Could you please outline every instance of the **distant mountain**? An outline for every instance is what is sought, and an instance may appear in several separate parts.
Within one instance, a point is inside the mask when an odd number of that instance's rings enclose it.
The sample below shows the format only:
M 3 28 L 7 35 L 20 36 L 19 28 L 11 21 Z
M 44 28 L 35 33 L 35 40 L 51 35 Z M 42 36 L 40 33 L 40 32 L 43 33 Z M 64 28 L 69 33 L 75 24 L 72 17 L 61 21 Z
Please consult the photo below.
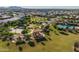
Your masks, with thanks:
M 9 11 L 22 12 L 27 13 L 32 12 L 36 12 L 34 13 L 38 12 L 42 12 L 46 13 L 50 11 L 79 11 L 79 9 L 52 9 L 54 8 L 48 9 L 40 9 L 42 8 L 38 9 L 30 8 L 31 7 L 25 8 L 17 6 L 10 6 L 8 7 L 0 7 L 0 12 Z
M 16 6 L 11 6 L 7 8 L 8 10 L 13 11 L 22 11 L 20 12 L 24 11 L 24 8 Z
M 21 7 L 13 6 L 7 8 L 11 9 L 23 9 Z

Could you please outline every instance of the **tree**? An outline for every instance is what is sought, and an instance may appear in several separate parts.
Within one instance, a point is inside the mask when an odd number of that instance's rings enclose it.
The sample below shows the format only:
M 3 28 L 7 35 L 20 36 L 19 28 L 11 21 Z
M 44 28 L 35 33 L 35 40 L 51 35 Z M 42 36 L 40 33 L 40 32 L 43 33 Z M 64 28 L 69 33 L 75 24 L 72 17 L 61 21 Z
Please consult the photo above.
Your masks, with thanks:
M 20 45 L 25 44 L 25 42 L 21 40 L 18 40 L 16 43 L 16 45 Z
M 10 45 L 9 41 L 6 45 L 6 46 L 10 46 Z
M 22 32 L 22 34 L 27 34 L 28 33 L 28 29 L 24 29 Z
M 36 46 L 35 45 L 35 43 L 31 41 L 29 41 L 28 44 L 32 47 Z
M 23 48 L 20 46 L 18 47 L 19 51 L 23 51 Z

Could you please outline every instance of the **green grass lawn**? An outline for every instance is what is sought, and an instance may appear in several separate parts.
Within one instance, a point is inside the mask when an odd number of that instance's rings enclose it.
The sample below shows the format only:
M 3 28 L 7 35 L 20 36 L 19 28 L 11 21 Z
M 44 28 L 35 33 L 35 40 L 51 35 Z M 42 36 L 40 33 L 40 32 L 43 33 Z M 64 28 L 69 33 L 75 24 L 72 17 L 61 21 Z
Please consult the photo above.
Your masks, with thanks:
M 43 21 L 47 21 L 47 18 L 43 17 L 31 17 L 31 21 L 38 22 Z
M 58 36 L 53 33 L 51 33 L 51 39 L 53 40 L 49 40 L 45 42 L 44 41 L 45 45 L 44 47 L 42 44 L 39 43 L 35 45 L 37 46 L 33 47 L 30 47 L 28 44 L 24 45 L 23 46 L 23 51 L 32 52 L 49 52 L 51 51 L 56 52 L 54 51 L 58 52 L 56 51 L 60 52 L 61 50 L 62 52 L 66 51 L 64 52 L 69 51 L 73 51 L 73 45 L 75 41 L 79 40 L 78 37 L 79 39 L 79 33 L 78 35 L 72 34 L 71 34 L 68 36 L 62 35 Z M 19 51 L 15 44 L 10 44 L 10 46 L 8 47 L 6 46 L 6 42 L 4 42 L 0 41 L 0 51 L 6 51 L 4 52 L 11 51 Z
M 52 39 L 50 41 L 49 39 L 43 43 L 45 43 L 45 46 L 40 43 L 36 43 L 36 46 L 35 47 L 31 47 L 27 44 L 21 46 L 23 46 L 23 51 L 32 52 L 62 52 L 60 51 L 65 52 L 69 52 L 73 51 L 73 48 L 74 42 L 79 40 L 79 34 L 77 34 L 67 33 L 70 35 L 63 35 L 61 34 L 57 35 L 53 32 L 56 31 L 58 34 L 57 30 L 53 29 L 55 31 L 51 31 L 50 33 L 50 36 L 48 36 Z M 11 43 L 10 46 L 7 47 L 6 44 L 8 42 L 2 42 L 0 39 L 0 51 L 3 52 L 1 51 L 5 52 L 3 51 L 8 52 L 16 52 L 17 51 L 18 52 L 19 51 L 17 46 L 15 44 Z M 46 35 L 46 37 L 47 37 L 47 36 Z

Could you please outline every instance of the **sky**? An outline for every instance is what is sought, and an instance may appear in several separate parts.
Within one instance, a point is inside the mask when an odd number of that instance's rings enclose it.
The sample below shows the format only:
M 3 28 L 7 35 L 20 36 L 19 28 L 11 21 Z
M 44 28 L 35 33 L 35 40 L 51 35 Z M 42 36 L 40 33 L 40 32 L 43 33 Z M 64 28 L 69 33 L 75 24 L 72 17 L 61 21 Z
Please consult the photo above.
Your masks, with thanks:
M 79 9 L 79 6 L 21 6 L 24 8 L 36 8 L 41 9 L 39 8 L 46 9 L 53 9 L 51 8 L 56 9 Z
M 5 6 L 3 7 L 8 6 L 20 6 L 24 8 L 55 8 L 66 9 L 79 9 L 79 4 L 78 0 L 0 0 L 0 7 Z M 34 6 L 35 7 L 33 7 L 33 6 Z M 38 6 L 39 6 L 40 7 L 38 7 Z M 73 8 L 73 6 L 74 6 L 74 7 Z

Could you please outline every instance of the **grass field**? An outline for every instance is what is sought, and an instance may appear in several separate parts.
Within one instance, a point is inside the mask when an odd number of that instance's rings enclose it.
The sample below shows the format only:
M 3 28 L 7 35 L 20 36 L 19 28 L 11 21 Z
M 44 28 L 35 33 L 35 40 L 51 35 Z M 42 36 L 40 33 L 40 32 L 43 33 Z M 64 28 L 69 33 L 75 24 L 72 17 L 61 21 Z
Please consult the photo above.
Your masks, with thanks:
M 65 52 L 72 52 L 73 50 L 73 48 L 74 42 L 79 40 L 79 34 L 77 34 L 67 33 L 70 35 L 63 35 L 61 34 L 57 35 L 53 32 L 55 31 L 56 32 L 58 33 L 59 32 L 52 27 L 54 31 L 53 31 L 50 32 L 50 36 L 48 36 L 52 39 L 50 41 L 49 39 L 43 43 L 45 43 L 45 45 L 40 44 L 42 43 L 37 43 L 36 42 L 35 47 L 31 47 L 27 44 L 21 46 L 23 46 L 23 51 L 32 52 L 62 52 L 60 51 Z M 0 39 L 0 51 L 2 52 L 6 51 L 4 52 L 17 52 L 15 51 L 19 52 L 18 47 L 14 44 L 10 42 L 11 43 L 10 46 L 7 47 L 6 44 L 8 42 L 2 42 Z M 46 35 L 46 37 L 47 37 L 47 36 Z

